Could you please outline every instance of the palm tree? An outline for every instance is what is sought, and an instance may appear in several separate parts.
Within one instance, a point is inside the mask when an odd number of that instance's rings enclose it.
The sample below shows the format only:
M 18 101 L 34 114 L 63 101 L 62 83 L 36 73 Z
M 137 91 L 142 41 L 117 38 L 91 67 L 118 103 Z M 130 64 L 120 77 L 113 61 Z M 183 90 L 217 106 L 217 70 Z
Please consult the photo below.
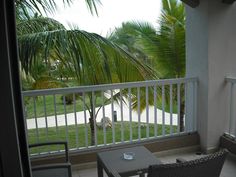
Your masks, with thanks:
M 154 49 L 147 45 L 145 45 L 145 50 L 152 56 L 156 57 L 158 61 L 157 65 L 158 69 L 162 70 L 166 78 L 176 78 L 185 76 L 185 13 L 184 6 L 182 3 L 175 0 L 162 0 L 163 7 L 159 24 L 160 24 L 160 29 L 158 30 L 158 34 L 157 39 L 153 41 L 159 44 L 155 51 Z
M 127 48 L 132 52 L 141 51 L 141 53 L 147 57 L 149 62 L 152 66 L 158 73 L 159 78 L 177 78 L 185 76 L 185 14 L 184 5 L 180 2 L 176 0 L 162 0 L 162 7 L 161 16 L 158 22 L 160 27 L 156 29 L 148 23 L 144 22 L 130 22 L 123 24 L 121 28 L 112 33 L 110 39 L 118 44 Z M 184 109 L 185 105 L 184 100 L 184 88 L 181 87 L 181 99 L 180 122 L 180 131 L 184 131 Z M 131 38 L 132 43 L 128 43 Z
M 109 33 L 108 40 L 109 40 L 119 45 L 120 47 L 129 52 L 138 59 L 143 62 L 150 65 L 152 64 L 148 57 L 144 52 L 141 44 L 137 42 L 138 39 L 140 34 L 143 34 L 148 33 L 149 35 L 153 32 L 156 36 L 156 32 L 154 28 L 148 24 L 144 22 L 124 22 L 126 23 L 122 23 L 122 26 L 118 28 L 116 28 L 110 35 Z M 144 30 L 143 32 L 139 30 Z
M 44 54 L 43 49 L 39 49 L 41 50 L 38 50 L 39 56 L 38 54 L 32 63 L 31 61 L 29 68 L 25 67 L 21 64 L 22 67 L 20 69 L 27 74 L 26 76 L 33 79 L 23 79 L 22 82 L 26 87 L 21 88 L 23 89 L 46 89 L 51 87 L 53 88 L 58 87 L 62 87 L 63 84 L 55 80 L 51 75 L 51 67 L 52 69 L 51 63 L 54 63 L 53 58 L 52 56 L 48 57 L 47 58 Z M 56 21 L 52 19 L 43 17 L 37 13 L 32 16 L 33 17 L 28 16 L 27 18 L 18 19 L 16 25 L 19 44 L 24 45 L 24 39 L 27 38 L 27 35 L 32 35 L 45 31 L 57 30 L 61 29 L 65 29 L 63 25 Z M 19 52 L 20 56 L 20 59 L 22 59 L 22 52 Z M 27 56 L 25 56 L 25 60 L 28 60 Z M 30 47 L 34 47 L 36 46 L 32 46 Z M 44 60 L 41 59 L 44 58 Z
M 59 23 L 53 19 L 37 16 L 29 19 L 29 15 L 23 15 L 24 18 L 19 18 L 17 24 L 18 28 L 18 43 L 20 60 L 22 66 L 26 72 L 30 72 L 33 65 L 37 60 L 44 60 L 47 66 L 49 64 L 51 59 L 58 59 L 72 74 L 76 78 L 78 85 L 94 85 L 110 83 L 133 81 L 140 81 L 155 78 L 155 72 L 148 66 L 143 64 L 129 53 L 117 45 L 102 37 L 96 34 L 76 29 L 67 30 Z M 89 101 L 87 108 L 90 114 L 91 144 L 93 146 L 95 142 L 94 119 L 96 120 L 96 114 L 93 107 L 93 95 L 88 93 Z M 95 0 L 86 0 L 90 10 L 97 12 L 95 6 Z M 33 7 L 37 10 L 37 6 L 32 5 L 19 4 L 23 1 L 18 0 L 18 7 Z M 54 0 L 48 0 L 48 5 L 52 5 L 50 9 L 54 8 Z M 25 9 L 17 11 L 25 13 Z M 70 3 L 70 0 L 65 2 Z
M 162 0 L 163 7 L 159 23 L 160 24 L 160 28 L 157 33 L 157 37 L 153 40 L 152 44 L 156 42 L 156 49 L 149 45 L 145 45 L 144 50 L 151 56 L 156 58 L 156 66 L 158 71 L 162 73 L 165 78 L 174 78 L 185 77 L 185 63 L 186 59 L 185 54 L 185 13 L 184 6 L 182 3 L 175 0 Z M 184 89 L 185 88 L 181 87 L 181 99 L 180 104 L 181 102 L 180 109 L 180 131 L 184 131 L 184 110 L 185 106 L 184 97 Z

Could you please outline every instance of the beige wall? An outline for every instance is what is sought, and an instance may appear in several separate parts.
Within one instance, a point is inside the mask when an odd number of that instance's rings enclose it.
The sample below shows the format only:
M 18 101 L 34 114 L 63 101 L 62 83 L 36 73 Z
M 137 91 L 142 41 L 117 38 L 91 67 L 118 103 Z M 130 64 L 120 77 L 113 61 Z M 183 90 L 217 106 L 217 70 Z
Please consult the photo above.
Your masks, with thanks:
M 187 76 L 196 76 L 199 78 L 198 101 L 198 129 L 201 139 L 201 145 L 204 150 L 210 150 L 218 146 L 219 138 L 229 126 L 229 89 L 225 82 L 225 76 L 236 76 L 236 3 L 232 5 L 228 5 L 221 3 L 221 0 L 201 0 L 200 6 L 194 9 L 186 6 L 187 20 L 186 28 L 187 30 L 186 38 L 187 44 L 187 60 L 186 64 L 187 70 Z

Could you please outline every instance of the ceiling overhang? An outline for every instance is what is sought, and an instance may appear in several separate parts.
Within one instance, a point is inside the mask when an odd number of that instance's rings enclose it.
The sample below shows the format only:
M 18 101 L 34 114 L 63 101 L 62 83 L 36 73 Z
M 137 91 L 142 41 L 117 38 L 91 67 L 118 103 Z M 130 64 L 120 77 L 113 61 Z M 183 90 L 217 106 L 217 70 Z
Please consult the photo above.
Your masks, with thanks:
M 189 6 L 193 8 L 196 8 L 198 5 L 199 7 L 200 1 L 201 0 L 180 0 Z M 229 4 L 234 4 L 232 3 L 236 2 L 236 0 L 222 0 L 222 3 Z
M 201 0 L 180 0 L 189 6 L 193 8 L 196 8 L 198 5 L 199 7 L 200 1 Z
M 223 3 L 228 4 L 233 4 L 236 0 L 222 0 Z

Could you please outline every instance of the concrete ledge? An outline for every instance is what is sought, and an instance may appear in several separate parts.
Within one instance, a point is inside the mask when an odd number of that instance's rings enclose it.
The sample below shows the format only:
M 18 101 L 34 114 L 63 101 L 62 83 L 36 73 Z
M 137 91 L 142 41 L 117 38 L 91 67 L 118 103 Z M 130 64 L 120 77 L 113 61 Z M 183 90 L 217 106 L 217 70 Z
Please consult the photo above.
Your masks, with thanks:
M 211 154 L 216 152 L 219 151 L 219 147 L 217 146 L 213 146 L 215 147 L 209 147 L 205 149 L 203 149 L 200 151 L 204 154 Z
M 168 150 L 163 151 L 155 152 L 153 154 L 158 157 L 162 157 L 169 156 L 177 154 L 186 153 L 199 152 L 200 150 L 200 145 L 197 145 L 193 146 L 189 146 L 181 148 L 174 149 Z
M 151 140 L 143 142 L 139 142 L 130 144 L 123 144 L 118 146 L 101 148 L 97 150 L 93 150 L 85 152 L 81 152 L 77 151 L 73 152 L 70 153 L 70 161 L 72 165 L 79 164 L 89 164 L 92 162 L 96 162 L 96 154 L 99 152 L 115 149 L 130 147 L 132 147 L 142 145 L 144 146 L 152 152 L 158 152 L 171 150 L 181 148 L 183 148 L 195 146 L 199 146 L 199 137 L 198 133 L 194 132 L 195 133 L 183 134 L 176 136 L 168 137 L 164 137 L 159 139 Z M 59 162 L 63 160 L 63 157 L 59 154 L 49 154 L 48 156 L 33 158 L 31 161 L 33 165 L 37 165 L 51 163 L 55 163 Z
M 236 141 L 233 139 L 224 135 L 222 137 L 221 135 L 220 142 L 220 147 L 225 148 L 227 148 L 231 153 L 236 154 Z

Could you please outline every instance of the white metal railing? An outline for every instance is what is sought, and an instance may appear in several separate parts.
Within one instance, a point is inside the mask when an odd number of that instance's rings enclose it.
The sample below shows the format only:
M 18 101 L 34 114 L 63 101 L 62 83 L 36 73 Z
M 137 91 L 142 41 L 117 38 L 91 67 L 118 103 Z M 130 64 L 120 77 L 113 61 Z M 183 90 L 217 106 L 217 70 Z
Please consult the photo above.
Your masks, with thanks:
M 196 131 L 197 107 L 197 78 L 182 78 L 178 79 L 159 80 L 138 82 L 86 86 L 67 88 L 27 91 L 22 92 L 24 100 L 26 125 L 27 126 L 29 143 L 37 143 L 47 141 L 53 141 L 64 140 L 68 141 L 70 150 L 85 150 L 107 146 L 113 146 L 121 144 L 138 142 L 155 139 L 167 136 L 175 136 L 182 133 L 187 133 Z M 180 132 L 181 118 L 183 116 L 184 130 Z M 52 149 L 42 150 L 40 152 L 48 151 L 49 152 L 56 150 Z M 94 136 L 90 135 L 94 132 Z
M 224 132 L 232 138 L 235 139 L 236 135 L 236 120 L 235 103 L 236 94 L 235 90 L 236 78 L 230 77 L 226 77 L 226 81 L 229 85 L 230 83 L 230 90 L 229 94 L 230 93 L 229 97 L 230 99 L 229 114 L 230 118 L 229 116 L 229 124 L 227 132 Z

